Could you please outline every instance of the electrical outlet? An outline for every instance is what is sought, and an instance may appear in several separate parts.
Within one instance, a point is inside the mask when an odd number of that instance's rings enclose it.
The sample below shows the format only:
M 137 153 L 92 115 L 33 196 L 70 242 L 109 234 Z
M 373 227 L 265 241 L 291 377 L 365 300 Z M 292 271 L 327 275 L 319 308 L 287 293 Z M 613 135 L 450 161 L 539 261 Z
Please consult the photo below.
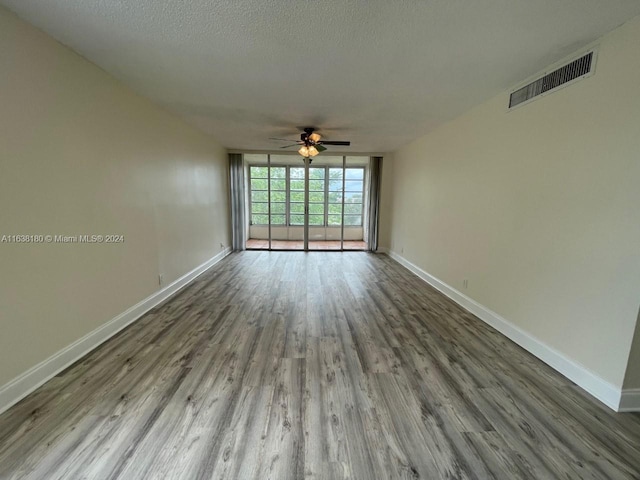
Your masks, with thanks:
M 468 287 L 468 281 L 469 280 L 465 279 L 462 281 L 462 285 L 464 289 L 467 289 Z
M 404 252 L 404 248 L 402 246 L 401 248 L 401 254 L 405 253 Z
M 162 286 L 164 281 L 164 277 L 163 274 L 159 274 L 158 277 L 159 286 Z
M 220 243 L 220 248 L 223 249 L 225 248 L 223 243 Z

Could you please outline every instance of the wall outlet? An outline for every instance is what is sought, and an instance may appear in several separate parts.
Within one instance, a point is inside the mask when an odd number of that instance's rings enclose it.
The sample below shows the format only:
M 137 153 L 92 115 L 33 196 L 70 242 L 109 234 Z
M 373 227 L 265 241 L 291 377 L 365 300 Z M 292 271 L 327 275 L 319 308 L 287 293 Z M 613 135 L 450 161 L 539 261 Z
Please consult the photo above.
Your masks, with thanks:
M 220 243 L 220 248 L 223 249 L 225 248 L 223 243 Z
M 468 279 L 464 279 L 463 281 L 462 279 L 462 285 L 464 289 L 467 289 L 468 287 Z
M 164 276 L 163 274 L 159 274 L 158 277 L 159 286 L 162 286 L 164 282 Z
M 405 253 L 404 252 L 404 248 L 402 246 L 401 248 L 401 254 Z

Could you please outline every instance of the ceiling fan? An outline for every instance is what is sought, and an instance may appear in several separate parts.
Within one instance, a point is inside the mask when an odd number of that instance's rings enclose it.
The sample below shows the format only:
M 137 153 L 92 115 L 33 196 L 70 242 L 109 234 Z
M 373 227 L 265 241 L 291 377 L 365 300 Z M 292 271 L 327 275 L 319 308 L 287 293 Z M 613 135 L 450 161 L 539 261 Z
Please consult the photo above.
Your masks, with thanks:
M 323 140 L 320 134 L 316 133 L 314 127 L 305 127 L 300 136 L 300 140 L 297 140 L 295 144 L 284 146 L 279 148 L 289 148 L 293 146 L 301 146 L 297 153 L 306 158 L 311 158 L 328 149 L 323 145 L 328 145 L 349 146 L 351 142 L 349 141 L 331 141 Z M 288 141 L 288 140 L 277 138 L 270 138 L 273 140 Z

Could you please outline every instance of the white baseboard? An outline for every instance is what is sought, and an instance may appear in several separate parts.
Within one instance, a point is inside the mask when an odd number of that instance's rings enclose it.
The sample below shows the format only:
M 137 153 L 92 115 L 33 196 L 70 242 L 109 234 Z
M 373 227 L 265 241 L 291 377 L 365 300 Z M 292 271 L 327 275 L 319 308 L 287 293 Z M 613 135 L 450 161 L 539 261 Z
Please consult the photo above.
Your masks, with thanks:
M 418 267 L 395 252 L 390 251 L 388 255 L 429 284 L 522 347 L 575 383 L 614 411 L 621 411 L 621 389 L 603 379 L 582 365 L 554 349 L 494 312 Z M 628 401 L 630 405 L 640 405 L 640 393 L 629 394 Z
M 78 360 L 149 311 L 183 288 L 193 280 L 231 253 L 231 248 L 225 248 L 223 251 L 209 260 L 120 314 L 98 328 L 28 370 L 0 388 L 0 413 L 5 411 L 63 370 Z
M 618 410 L 620 412 L 640 412 L 640 387 L 635 389 L 628 389 L 622 390 L 622 393 L 620 403 Z

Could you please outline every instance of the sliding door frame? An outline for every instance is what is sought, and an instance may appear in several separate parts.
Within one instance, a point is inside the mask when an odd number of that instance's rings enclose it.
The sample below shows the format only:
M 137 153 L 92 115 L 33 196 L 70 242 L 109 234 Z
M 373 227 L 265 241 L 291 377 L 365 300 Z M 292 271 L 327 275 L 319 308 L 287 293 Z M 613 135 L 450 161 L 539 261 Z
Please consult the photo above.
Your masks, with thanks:
M 342 172 L 341 200 L 339 204 L 341 208 L 340 217 L 340 249 L 309 249 L 310 239 L 310 219 L 311 215 L 310 208 L 310 189 L 311 159 L 304 157 L 304 221 L 302 225 L 303 229 L 303 249 L 287 248 L 277 249 L 277 251 L 363 251 L 367 250 L 344 250 L 345 234 L 345 222 L 347 155 L 342 155 L 342 166 L 327 164 L 317 167 L 325 169 L 324 180 L 324 229 L 329 228 L 329 208 L 331 204 L 329 198 L 331 177 L 330 173 L 332 168 L 340 168 Z M 272 163 L 271 154 L 266 154 L 267 182 L 267 218 L 268 250 L 273 252 L 272 197 Z M 282 165 L 278 162 L 277 167 L 285 168 L 285 194 L 284 227 L 290 228 L 297 225 L 291 225 L 291 168 L 300 168 L 288 163 Z M 364 194 L 366 190 L 366 167 L 356 167 L 363 168 L 363 197 L 361 217 L 361 225 L 364 233 L 365 209 Z M 252 217 L 251 198 L 251 167 L 260 165 L 248 164 L 249 185 L 247 198 L 249 203 L 248 210 L 250 222 Z M 362 239 L 366 242 L 366 237 Z

